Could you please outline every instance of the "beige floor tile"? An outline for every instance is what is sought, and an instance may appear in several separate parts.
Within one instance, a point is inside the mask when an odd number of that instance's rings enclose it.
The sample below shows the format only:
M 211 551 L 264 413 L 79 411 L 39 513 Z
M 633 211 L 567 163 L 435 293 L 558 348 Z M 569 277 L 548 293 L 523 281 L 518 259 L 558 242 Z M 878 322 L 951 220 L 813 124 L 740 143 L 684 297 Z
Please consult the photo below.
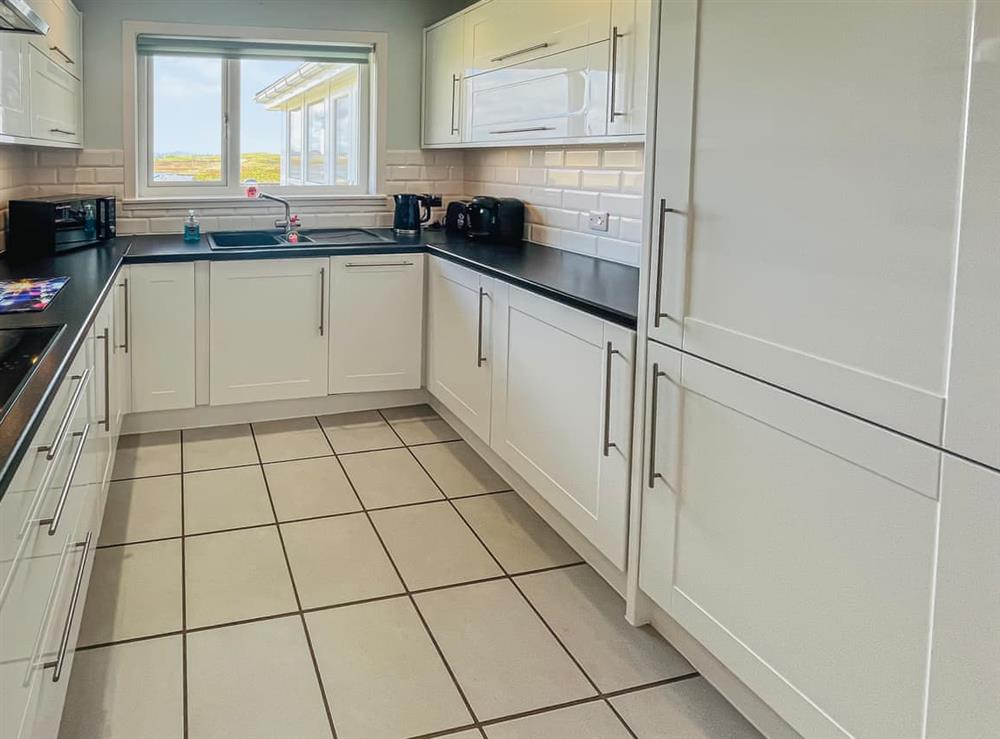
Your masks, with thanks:
M 507 490 L 511 487 L 464 441 L 413 447 L 413 453 L 446 495 L 453 498 L 470 495 Z
M 418 405 L 387 409 L 383 409 L 382 413 L 406 444 L 421 444 L 456 440 L 462 438 L 428 405 Z
M 440 499 L 442 494 L 408 451 L 405 448 L 348 455 L 340 458 L 355 489 L 366 507 L 373 508 Z
M 134 738 L 179 739 L 183 736 L 183 638 L 178 635 L 122 644 L 76 652 L 58 739 L 109 739 Z
M 507 571 L 515 573 L 569 564 L 581 561 L 580 557 L 516 492 L 456 500 L 455 504 Z
M 313 459 L 297 460 L 264 465 L 264 472 L 279 521 L 349 512 L 361 509 L 360 503 L 338 461 L 333 456 Z
M 252 424 L 261 461 L 271 462 L 330 455 L 332 452 L 325 436 L 314 417 L 296 419 L 280 420 Z
M 99 541 L 100 545 L 122 544 L 181 535 L 181 475 L 163 476 L 120 481 L 110 483 Z
M 192 534 L 263 524 L 274 523 L 274 518 L 261 466 L 255 465 L 189 473 L 184 473 L 184 517 L 185 533 Z
M 377 411 L 363 411 L 341 414 L 321 416 L 319 421 L 336 453 L 341 454 L 399 447 L 403 445 L 399 438 L 389 425 Z
M 482 736 L 478 730 L 472 729 L 461 731 L 455 733 L 450 733 L 446 735 L 443 735 L 443 739 L 481 739 Z
M 687 739 L 759 739 L 760 733 L 702 677 L 692 679 L 627 694 L 611 699 L 612 704 L 640 739 L 672 739 L 676 737 Z
M 292 616 L 188 634 L 188 677 L 189 733 L 191 739 L 226 737 L 273 739 L 277 737 L 315 738 L 331 736 L 328 719 L 300 617 Z
M 619 719 L 604 701 L 595 701 L 526 717 L 485 727 L 488 739 L 630 739 L 630 735 Z
M 179 430 L 165 432 L 146 433 L 122 436 L 119 441 L 112 477 L 116 480 L 166 474 L 175 474 L 181 472 L 181 451 Z
M 296 586 L 303 608 L 319 607 L 403 592 L 403 587 L 367 518 L 363 513 L 285 524 L 281 526 L 282 533 Z
M 415 596 L 418 605 L 473 708 L 480 718 L 487 719 L 535 709 L 595 695 L 595 690 L 509 581 L 503 580 L 432 591 Z
M 166 540 L 97 550 L 89 586 L 87 602 L 81 624 L 79 640 L 80 645 L 99 644 L 180 630 L 182 626 L 182 573 L 181 540 Z
M 407 598 L 395 598 L 371 603 L 308 613 L 306 620 L 333 715 L 339 739 L 391 739 L 460 727 L 471 722 L 471 718 L 417 614 Z
M 371 512 L 372 519 L 409 589 L 414 590 L 453 584 L 502 575 L 502 571 L 461 518 L 447 501 Z
M 229 622 L 292 611 L 297 607 L 276 527 L 272 526 L 186 538 L 185 545 L 187 622 L 189 628 Z
M 259 463 L 258 456 L 249 424 L 232 425 L 183 430 L 182 435 L 183 459 L 184 471 L 194 471 Z
M 516 581 L 544 618 L 602 691 L 610 692 L 691 673 L 694 669 L 672 646 L 648 626 L 637 628 L 625 622 L 625 601 L 587 564 L 574 567 L 518 577 Z

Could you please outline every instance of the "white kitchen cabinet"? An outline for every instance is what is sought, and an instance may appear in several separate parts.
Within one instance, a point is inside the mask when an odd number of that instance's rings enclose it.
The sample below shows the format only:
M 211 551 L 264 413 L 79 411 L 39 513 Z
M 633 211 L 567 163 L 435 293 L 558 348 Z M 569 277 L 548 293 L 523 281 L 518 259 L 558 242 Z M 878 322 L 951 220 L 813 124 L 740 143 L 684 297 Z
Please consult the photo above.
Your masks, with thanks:
M 329 258 L 219 261 L 211 263 L 210 286 L 210 401 L 212 405 L 326 396 L 328 386 L 329 323 L 327 293 Z
M 653 212 L 653 313 L 663 314 L 649 336 L 677 346 L 681 331 L 684 349 L 935 444 L 941 442 L 957 225 L 962 204 L 960 180 L 970 43 L 971 2 L 890 3 L 786 2 L 739 3 L 707 0 L 662 3 L 653 200 L 677 211 Z M 984 77 L 974 84 L 972 99 L 991 82 Z
M 524 290 L 500 282 L 495 290 L 492 448 L 614 564 L 623 571 L 625 566 L 631 444 L 632 386 L 635 333 Z
M 23 137 L 30 136 L 31 124 L 29 102 L 29 68 L 28 55 L 29 45 L 25 36 L 17 33 L 0 33 L 0 135 Z
M 51 140 L 73 144 L 80 144 L 82 140 L 82 104 L 81 81 L 32 45 L 29 50 L 30 100 L 30 135 L 34 138 Z
M 927 739 L 951 739 L 955 737 L 986 737 L 995 735 L 1000 722 L 1000 704 L 996 699 L 1000 692 L 1000 536 L 1000 473 L 945 455 L 942 480 L 939 543 L 927 727 Z
M 648 93 L 648 78 L 652 4 L 651 0 L 613 0 L 611 5 L 610 80 L 608 94 L 608 135 L 644 134 L 645 130 Z
M 564 51 L 466 78 L 464 82 L 464 107 L 466 138 L 471 142 L 529 141 L 606 135 L 608 131 L 609 42 L 605 41 Z
M 330 290 L 329 393 L 338 393 L 412 389 L 422 386 L 424 306 L 424 254 L 390 254 L 330 257 Z
M 933 590 L 940 451 L 695 358 L 684 355 L 677 379 L 677 353 L 652 346 L 648 359 L 661 371 L 655 408 L 650 397 L 649 417 L 656 417 L 655 458 L 645 457 L 639 584 L 651 597 L 803 736 L 900 737 L 921 736 Z
M 464 30 L 463 15 L 457 15 L 425 30 L 424 36 L 423 118 L 422 139 L 424 145 L 455 143 L 461 142 L 461 106 Z
M 517 64 L 608 39 L 610 27 L 611 0 L 582 0 L 569 7 L 561 0 L 494 0 L 478 5 L 464 14 L 465 50 L 465 75 L 473 75 L 513 64 Z
M 82 78 L 82 13 L 68 0 L 33 0 L 32 7 L 49 23 L 49 30 L 44 36 L 34 35 L 29 37 L 31 43 L 77 79 Z
M 128 303 L 127 320 L 123 328 L 124 340 L 130 359 L 132 395 L 131 410 L 135 412 L 190 408 L 195 406 L 195 323 L 194 262 L 182 263 L 131 265 L 123 287 Z
M 477 272 L 437 257 L 430 257 L 428 287 L 427 389 L 484 441 L 489 442 L 492 401 L 491 379 L 494 360 L 492 323 L 495 281 Z

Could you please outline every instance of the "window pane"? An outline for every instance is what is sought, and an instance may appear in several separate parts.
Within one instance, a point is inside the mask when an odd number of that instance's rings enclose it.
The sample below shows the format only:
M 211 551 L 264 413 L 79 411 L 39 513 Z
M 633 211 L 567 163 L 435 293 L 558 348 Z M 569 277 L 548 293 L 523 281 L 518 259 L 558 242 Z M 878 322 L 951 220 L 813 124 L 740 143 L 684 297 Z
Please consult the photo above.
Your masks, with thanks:
M 240 182 L 244 183 L 251 179 L 262 184 L 281 184 L 281 158 L 283 150 L 283 106 L 259 102 L 277 80 L 281 80 L 303 65 L 300 61 L 277 59 L 241 59 L 240 64 L 240 165 Z M 297 175 L 290 166 L 288 177 L 301 180 L 301 110 L 298 114 L 299 129 L 297 141 L 299 168 Z M 293 144 L 291 120 L 288 116 L 289 150 Z
M 222 178 L 222 61 L 218 59 L 155 56 L 151 58 L 153 81 L 152 110 L 153 132 L 152 178 L 154 182 L 170 183 L 185 182 L 220 182 Z
M 302 112 L 301 108 L 290 109 L 288 115 L 288 129 L 289 133 L 288 154 L 288 178 L 301 184 L 302 176 Z
M 326 117 L 326 100 L 321 100 L 308 105 L 307 109 L 308 123 L 308 143 L 307 178 L 310 183 L 321 184 L 326 184 L 326 146 L 327 140 Z
M 352 110 L 352 97 L 347 95 L 336 98 L 334 105 L 335 131 L 335 148 L 334 179 L 336 184 L 354 184 L 354 179 L 352 175 L 354 158 L 353 151 L 354 132 Z

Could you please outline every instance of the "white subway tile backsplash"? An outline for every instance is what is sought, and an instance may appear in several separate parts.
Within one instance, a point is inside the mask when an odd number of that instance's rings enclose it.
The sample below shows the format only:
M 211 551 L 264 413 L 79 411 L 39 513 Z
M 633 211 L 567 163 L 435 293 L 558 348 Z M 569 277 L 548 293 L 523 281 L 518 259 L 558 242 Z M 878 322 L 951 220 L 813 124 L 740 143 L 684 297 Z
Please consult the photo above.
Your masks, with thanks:
M 540 153 L 540 164 L 535 166 L 556 167 L 560 167 L 564 165 L 564 152 L 560 149 L 554 150 L 546 150 Z M 532 162 L 535 163 L 535 155 L 533 152 L 532 157 Z
M 642 172 L 627 172 L 622 172 L 621 183 L 621 188 L 622 192 L 640 194 L 643 190 L 644 179 Z
M 551 186 L 570 188 L 575 188 L 579 187 L 580 179 L 580 170 L 549 169 L 547 175 L 547 184 Z
M 642 198 L 637 195 L 627 195 L 612 193 L 600 193 L 599 198 L 600 208 L 606 210 L 612 214 L 632 218 L 637 218 L 641 217 L 641 206 Z
M 581 183 L 582 187 L 592 190 L 603 190 L 614 191 L 619 189 L 621 184 L 621 173 L 616 170 L 584 170 L 582 173 Z
M 642 222 L 641 220 L 626 218 L 620 218 L 619 237 L 623 240 L 637 243 L 641 242 Z
M 598 167 L 600 163 L 600 152 L 595 149 L 584 149 L 582 150 L 569 150 L 564 153 L 564 164 L 568 167 Z
M 643 164 L 643 148 L 622 148 L 616 149 L 612 149 L 606 149 L 603 154 L 603 166 L 607 168 L 642 168 Z
M 123 167 L 112 167 L 110 168 L 99 168 L 95 170 L 96 174 L 96 181 L 99 183 L 106 183 L 111 184 L 124 182 L 124 171 Z
M 597 210 L 599 196 L 597 192 L 577 191 L 566 191 L 563 195 L 563 207 L 580 211 L 584 211 Z
M 541 168 L 521 168 L 517 170 L 518 183 L 524 185 L 541 185 L 545 183 L 545 170 Z
M 605 237 L 597 237 L 596 256 L 601 258 L 624 263 L 638 265 L 640 246 L 638 243 Z
M 510 166 L 496 166 L 494 176 L 496 182 L 512 184 L 518 183 L 517 172 L 517 168 Z

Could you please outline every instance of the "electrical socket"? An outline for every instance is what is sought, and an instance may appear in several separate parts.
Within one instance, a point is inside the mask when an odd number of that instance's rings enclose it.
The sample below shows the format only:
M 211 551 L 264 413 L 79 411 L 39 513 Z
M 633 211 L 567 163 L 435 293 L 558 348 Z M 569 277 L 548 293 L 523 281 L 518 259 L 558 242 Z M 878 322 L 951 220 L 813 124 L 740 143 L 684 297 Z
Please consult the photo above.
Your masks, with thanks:
M 589 226 L 590 230 L 608 232 L 608 224 L 609 212 L 603 212 L 591 211 L 589 214 Z

